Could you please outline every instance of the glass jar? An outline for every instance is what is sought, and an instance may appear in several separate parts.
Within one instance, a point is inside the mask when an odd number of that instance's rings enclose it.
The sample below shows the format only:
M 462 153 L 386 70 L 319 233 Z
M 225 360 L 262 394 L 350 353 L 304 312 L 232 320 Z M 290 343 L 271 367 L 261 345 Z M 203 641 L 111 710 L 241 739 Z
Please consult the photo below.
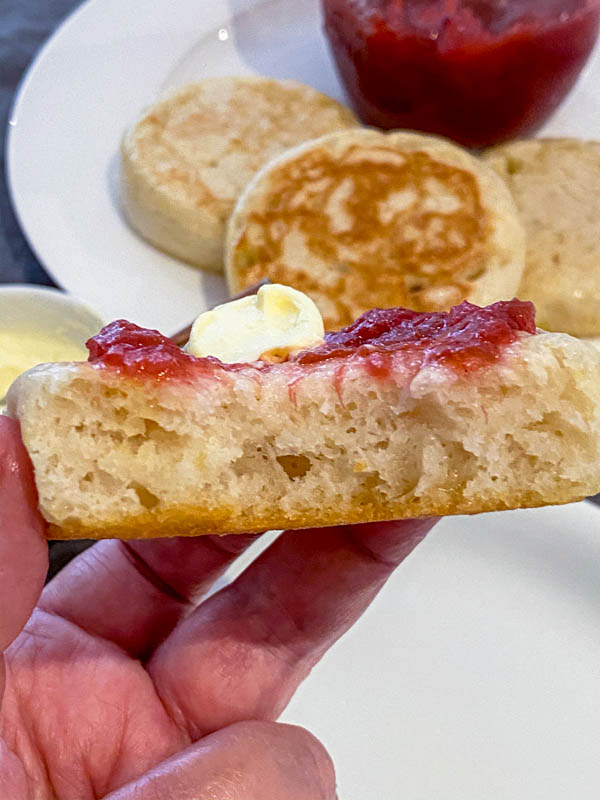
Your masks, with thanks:
M 355 110 L 364 123 L 386 129 L 405 128 L 441 134 L 470 147 L 483 147 L 532 132 L 542 125 L 569 92 L 593 49 L 600 23 L 600 0 L 322 0 L 326 32 L 337 68 Z

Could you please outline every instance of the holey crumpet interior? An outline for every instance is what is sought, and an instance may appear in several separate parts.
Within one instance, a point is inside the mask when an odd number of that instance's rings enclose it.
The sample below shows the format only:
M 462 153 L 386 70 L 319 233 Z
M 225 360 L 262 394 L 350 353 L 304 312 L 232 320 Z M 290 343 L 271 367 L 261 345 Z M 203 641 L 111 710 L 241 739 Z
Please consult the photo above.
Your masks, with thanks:
M 532 304 L 513 300 L 481 309 L 466 302 L 448 312 L 422 313 L 399 308 L 371 311 L 349 327 L 280 362 L 225 363 L 213 357 L 194 357 L 160 334 L 123 321 L 112 323 L 90 342 L 90 362 L 40 366 L 18 379 L 7 396 L 9 413 L 20 420 L 22 436 L 33 462 L 41 510 L 50 524 L 50 537 L 152 537 L 310 527 L 417 516 L 460 514 L 571 502 L 600 491 L 600 353 L 591 345 L 564 335 L 536 330 Z
M 418 310 L 446 310 L 464 300 L 481 305 L 515 296 L 523 273 L 525 250 L 524 234 L 513 200 L 503 181 L 488 167 L 457 146 L 440 139 L 406 132 L 383 133 L 365 129 L 354 129 L 321 138 L 293 149 L 267 164 L 250 183 L 237 204 L 229 225 L 226 246 L 226 276 L 234 293 L 264 277 L 305 291 L 319 307 L 328 330 L 348 324 L 369 308 L 403 306 Z

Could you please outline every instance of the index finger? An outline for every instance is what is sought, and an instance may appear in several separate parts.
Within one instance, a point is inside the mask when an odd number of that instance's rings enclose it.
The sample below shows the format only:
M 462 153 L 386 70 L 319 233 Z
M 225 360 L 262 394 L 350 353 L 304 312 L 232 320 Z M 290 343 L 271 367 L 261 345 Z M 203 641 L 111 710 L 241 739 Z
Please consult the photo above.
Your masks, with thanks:
M 48 569 L 48 548 L 43 536 L 44 522 L 37 508 L 37 500 L 32 467 L 20 437 L 18 422 L 0 415 L 0 653 L 12 642 L 27 621 L 40 595 Z
M 146 664 L 165 707 L 194 740 L 208 733 L 244 719 L 276 720 L 301 681 L 332 644 L 361 616 L 397 566 L 405 559 L 433 526 L 435 519 L 424 519 L 289 532 L 280 537 L 230 585 L 208 599 L 180 623 Z

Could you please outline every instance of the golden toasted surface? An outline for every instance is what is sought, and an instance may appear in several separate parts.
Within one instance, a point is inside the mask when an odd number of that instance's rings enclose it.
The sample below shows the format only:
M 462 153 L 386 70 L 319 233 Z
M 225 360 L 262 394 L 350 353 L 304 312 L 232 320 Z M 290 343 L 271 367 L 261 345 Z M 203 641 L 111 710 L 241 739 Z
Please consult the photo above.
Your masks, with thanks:
M 356 119 L 348 109 L 325 95 L 296 81 L 254 77 L 216 77 L 187 86 L 152 107 L 124 137 L 122 145 L 122 198 L 124 211 L 135 229 L 158 247 L 199 266 L 220 270 L 224 226 L 238 196 L 257 170 L 273 156 L 308 139 L 356 125 Z
M 518 296 L 535 302 L 540 327 L 555 331 L 565 331 L 578 336 L 599 336 L 600 330 L 600 142 L 569 139 L 515 141 L 493 149 L 484 154 L 484 159 L 506 182 L 514 196 L 527 236 L 526 267 Z
M 128 518 L 117 518 L 113 521 L 107 520 L 100 529 L 93 527 L 50 525 L 47 533 L 48 539 L 59 540 L 86 538 L 100 539 L 105 538 L 140 539 L 180 536 L 197 536 L 211 534 L 224 535 L 232 533 L 260 533 L 267 530 L 289 530 L 392 520 L 455 515 L 469 515 L 497 511 L 565 504 L 582 500 L 598 486 L 590 476 L 590 492 L 577 496 L 565 489 L 561 497 L 554 486 L 545 499 L 525 488 L 521 493 L 515 493 L 508 497 L 499 493 L 497 498 L 466 501 L 457 494 L 456 498 L 449 497 L 446 503 L 433 502 L 423 497 L 391 503 L 383 503 L 375 491 L 370 498 L 366 493 L 363 503 L 350 502 L 345 506 L 315 508 L 303 514 L 293 515 L 276 508 L 266 510 L 261 516 L 251 517 L 244 510 L 220 509 L 218 515 L 212 510 L 193 507 L 179 508 L 172 513 L 162 514 L 147 513 Z
M 324 137 L 276 158 L 255 177 L 240 199 L 230 221 L 226 246 L 226 273 L 232 291 L 239 291 L 263 277 L 295 287 L 309 294 L 319 307 L 329 329 L 345 325 L 372 307 L 406 306 L 418 310 L 444 310 L 467 299 L 482 305 L 515 295 L 524 265 L 524 237 L 512 199 L 494 173 L 461 149 L 439 139 L 403 132 L 385 134 L 370 130 L 352 130 Z

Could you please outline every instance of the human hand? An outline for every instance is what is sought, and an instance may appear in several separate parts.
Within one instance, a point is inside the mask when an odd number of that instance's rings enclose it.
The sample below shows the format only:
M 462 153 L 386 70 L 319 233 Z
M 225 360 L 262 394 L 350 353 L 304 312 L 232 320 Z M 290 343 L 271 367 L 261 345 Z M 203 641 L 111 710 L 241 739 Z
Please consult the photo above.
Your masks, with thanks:
M 394 570 L 431 528 L 433 521 L 408 521 L 287 533 L 278 539 L 231 585 L 199 604 L 195 601 L 256 537 L 248 536 L 101 542 L 74 560 L 40 595 L 48 563 L 43 521 L 37 512 L 31 468 L 14 421 L 0 417 L 0 652 L 4 650 L 4 669 L 0 660 L 0 800 L 260 800 L 334 800 L 335 780 L 330 758 L 317 740 L 303 729 L 274 722 L 309 671 L 335 641 L 357 620 Z

